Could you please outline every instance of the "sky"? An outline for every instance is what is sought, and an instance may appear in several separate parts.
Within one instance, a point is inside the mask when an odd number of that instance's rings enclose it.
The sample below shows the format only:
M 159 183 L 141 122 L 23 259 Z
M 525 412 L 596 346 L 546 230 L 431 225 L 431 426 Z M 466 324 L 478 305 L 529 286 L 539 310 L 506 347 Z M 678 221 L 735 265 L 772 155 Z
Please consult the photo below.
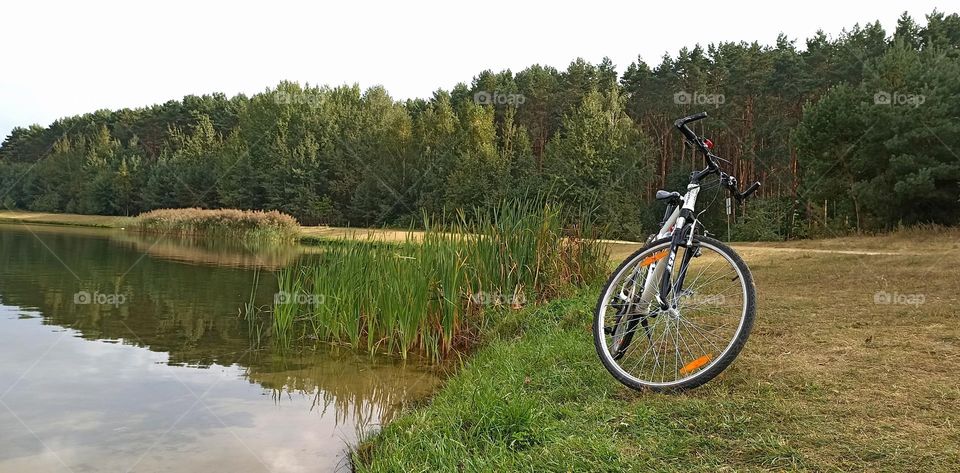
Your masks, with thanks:
M 890 35 L 901 12 L 908 11 L 920 24 L 934 8 L 951 14 L 959 8 L 949 0 L 870 1 L 810 0 L 787 2 L 750 1 L 616 2 L 601 0 L 529 2 L 492 0 L 482 2 L 345 0 L 340 2 L 276 0 L 259 2 L 198 0 L 135 1 L 16 0 L 0 3 L 0 137 L 6 137 L 15 126 L 47 125 L 58 118 L 102 109 L 135 108 L 195 94 L 218 92 L 252 95 L 285 80 L 324 85 L 358 84 L 363 88 L 381 84 L 397 99 L 430 96 L 433 91 L 467 82 L 484 69 L 518 71 L 536 63 L 563 69 L 578 56 L 595 63 L 608 55 L 621 72 L 639 57 L 654 66 L 665 53 L 675 55 L 680 48 L 726 41 L 755 41 L 772 45 L 781 31 L 802 46 L 819 28 L 835 37 L 845 28 L 879 20 Z

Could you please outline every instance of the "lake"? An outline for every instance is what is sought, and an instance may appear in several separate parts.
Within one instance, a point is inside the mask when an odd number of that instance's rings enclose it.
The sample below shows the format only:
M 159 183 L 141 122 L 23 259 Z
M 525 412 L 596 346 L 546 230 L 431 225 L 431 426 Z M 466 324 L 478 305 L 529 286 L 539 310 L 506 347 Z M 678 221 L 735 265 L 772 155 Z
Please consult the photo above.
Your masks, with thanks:
M 279 350 L 268 340 L 258 339 L 240 310 L 252 295 L 257 305 L 269 307 L 276 291 L 275 270 L 308 256 L 300 246 L 257 251 L 114 230 L 0 223 L 0 472 L 42 471 L 87 472 L 112 471 L 177 472 L 191 471 L 272 472 L 349 471 L 348 449 L 363 435 L 391 418 L 407 402 L 430 394 L 440 379 L 429 367 L 317 343 Z

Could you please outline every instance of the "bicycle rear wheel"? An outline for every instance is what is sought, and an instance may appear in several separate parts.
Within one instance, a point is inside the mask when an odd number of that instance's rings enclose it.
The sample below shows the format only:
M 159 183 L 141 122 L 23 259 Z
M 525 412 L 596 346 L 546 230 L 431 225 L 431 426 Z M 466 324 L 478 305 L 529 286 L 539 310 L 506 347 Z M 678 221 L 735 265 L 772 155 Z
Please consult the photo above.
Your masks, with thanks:
M 609 278 L 598 302 L 593 330 L 596 349 L 606 369 L 623 384 L 634 389 L 648 389 L 656 391 L 677 391 L 699 386 L 718 375 L 734 360 L 744 346 L 751 330 L 755 314 L 755 289 L 750 271 L 739 255 L 720 241 L 704 236 L 695 236 L 691 246 L 677 248 L 676 266 L 671 273 L 671 292 L 664 299 L 670 307 L 663 309 L 657 300 L 660 295 L 660 279 L 672 239 L 664 238 L 650 243 L 626 259 Z

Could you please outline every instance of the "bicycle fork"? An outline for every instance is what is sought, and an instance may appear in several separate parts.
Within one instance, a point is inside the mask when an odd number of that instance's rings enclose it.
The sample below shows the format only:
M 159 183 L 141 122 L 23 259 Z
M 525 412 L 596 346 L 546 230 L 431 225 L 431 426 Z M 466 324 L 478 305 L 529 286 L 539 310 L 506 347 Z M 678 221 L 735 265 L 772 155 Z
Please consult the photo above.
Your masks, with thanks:
M 666 261 L 659 277 L 659 293 L 655 295 L 661 311 L 665 311 L 676 307 L 678 299 L 681 295 L 684 281 L 690 260 L 699 252 L 694 247 L 693 242 L 696 220 L 690 224 L 684 225 L 680 220 L 681 230 L 674 232 L 672 241 L 666 257 Z M 687 249 L 683 256 L 676 282 L 671 285 L 671 278 L 678 250 L 682 245 Z M 672 305 L 670 302 L 671 292 L 674 296 Z
M 658 312 L 670 309 L 671 305 L 667 302 L 671 292 L 679 298 L 690 259 L 696 255 L 697 251 L 688 251 L 693 248 L 692 237 L 696 220 L 691 224 L 684 226 L 682 220 L 677 220 L 681 230 L 672 232 L 673 237 L 670 248 L 649 256 L 634 269 L 634 274 L 630 276 L 631 285 L 636 283 L 636 279 L 643 267 L 650 266 L 645 278 L 642 291 L 639 299 L 626 294 L 620 294 L 620 298 L 625 308 L 638 306 L 644 308 L 640 313 L 631 315 L 632 310 L 626 309 L 624 315 L 628 316 L 625 334 L 614 356 L 616 360 L 624 354 L 632 339 L 637 324 L 641 325 L 648 340 L 653 343 L 648 319 L 657 316 Z M 670 283 L 678 249 L 681 245 L 688 248 L 681 261 L 679 272 L 675 285 Z M 646 310 L 647 304 L 655 299 L 660 309 L 650 312 Z M 624 323 L 618 315 L 617 325 Z M 685 233 L 688 236 L 684 242 Z M 673 306 L 677 305 L 675 300 Z

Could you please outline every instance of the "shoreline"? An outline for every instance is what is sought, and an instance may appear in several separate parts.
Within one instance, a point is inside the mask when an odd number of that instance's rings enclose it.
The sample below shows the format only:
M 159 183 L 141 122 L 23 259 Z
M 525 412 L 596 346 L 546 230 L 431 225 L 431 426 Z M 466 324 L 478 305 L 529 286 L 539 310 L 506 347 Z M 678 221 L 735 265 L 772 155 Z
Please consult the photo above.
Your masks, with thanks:
M 124 229 L 131 225 L 135 217 L 36 212 L 13 210 L 1 210 L 0 215 L 0 223 L 14 224 L 19 223 L 24 224 L 55 225 L 112 229 Z M 376 240 L 384 242 L 403 242 L 409 234 L 415 238 L 423 232 L 412 230 L 342 227 L 316 226 L 300 226 L 300 233 L 297 240 L 300 244 L 309 246 L 341 239 L 358 240 Z

